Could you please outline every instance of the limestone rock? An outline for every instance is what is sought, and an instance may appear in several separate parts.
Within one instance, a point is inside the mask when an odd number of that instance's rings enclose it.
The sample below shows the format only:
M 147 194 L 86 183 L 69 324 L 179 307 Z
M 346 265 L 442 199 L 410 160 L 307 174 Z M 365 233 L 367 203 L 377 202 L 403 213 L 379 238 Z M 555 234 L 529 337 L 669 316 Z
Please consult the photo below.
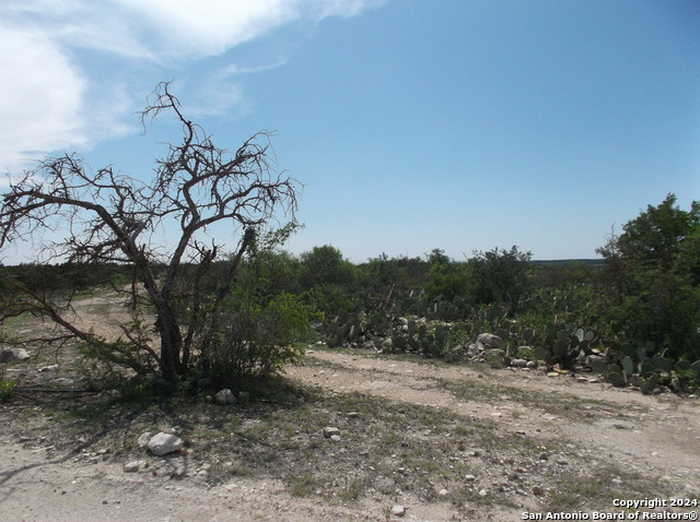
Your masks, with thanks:
M 504 343 L 503 339 L 499 336 L 491 333 L 482 333 L 478 335 L 476 343 L 482 346 L 487 349 L 493 349 L 502 347 Z
M 137 441 L 137 445 L 141 448 L 145 448 L 148 444 L 153 435 L 152 432 L 148 431 L 150 432 L 145 432 L 138 437 Z
M 0 362 L 11 362 L 17 360 L 24 360 L 30 357 L 30 355 L 28 351 L 22 348 L 7 348 L 0 350 Z
M 223 405 L 229 404 L 233 404 L 236 399 L 234 395 L 230 389 L 224 388 L 215 394 L 214 398 L 216 403 Z
M 330 438 L 335 435 L 339 436 L 340 435 L 340 431 L 337 427 L 333 427 L 329 426 L 323 428 L 323 434 L 325 438 Z
M 153 455 L 161 456 L 180 450 L 183 445 L 183 440 L 174 435 L 161 432 L 151 438 L 148 443 L 148 448 Z
M 137 472 L 142 464 L 142 462 L 140 461 L 133 461 L 126 463 L 123 468 L 125 472 L 129 473 L 133 472 Z

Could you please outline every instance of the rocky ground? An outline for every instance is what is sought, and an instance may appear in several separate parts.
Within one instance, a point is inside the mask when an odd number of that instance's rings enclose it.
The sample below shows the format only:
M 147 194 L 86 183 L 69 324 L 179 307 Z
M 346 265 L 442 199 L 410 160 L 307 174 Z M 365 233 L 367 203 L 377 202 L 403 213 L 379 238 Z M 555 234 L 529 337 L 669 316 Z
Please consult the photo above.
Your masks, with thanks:
M 383 356 L 367 350 L 334 350 L 313 346 L 302 365 L 288 368 L 286 377 L 216 401 L 211 397 L 182 395 L 166 402 L 135 390 L 130 395 L 82 390 L 75 348 L 33 350 L 27 359 L 6 363 L 6 378 L 18 381 L 19 390 L 10 401 L 0 403 L 0 509 L 2 520 L 422 520 L 520 520 L 523 512 L 621 511 L 613 506 L 613 499 L 700 497 L 700 401 L 668 394 L 650 396 L 567 375 L 552 376 L 531 368 L 493 369 L 481 364 L 449 365 L 411 358 Z M 82 320 L 106 331 L 121 312 L 104 297 L 83 300 L 76 308 Z M 158 432 L 172 436 L 176 450 L 157 457 L 147 445 Z M 34 331 L 42 325 L 26 322 L 13 327 Z

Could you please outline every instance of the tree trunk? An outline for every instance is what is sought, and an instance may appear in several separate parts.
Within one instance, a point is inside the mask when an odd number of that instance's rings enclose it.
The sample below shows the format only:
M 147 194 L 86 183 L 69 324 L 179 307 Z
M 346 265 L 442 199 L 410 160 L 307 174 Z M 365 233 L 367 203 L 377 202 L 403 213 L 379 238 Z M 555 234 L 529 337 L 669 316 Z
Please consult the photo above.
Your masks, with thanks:
M 182 344 L 182 337 L 174 314 L 166 302 L 161 302 L 158 307 L 158 318 L 156 323 L 161 339 L 161 349 L 160 353 L 161 361 L 161 369 L 163 378 L 174 385 L 177 385 L 178 380 L 178 376 L 181 371 L 180 357 Z

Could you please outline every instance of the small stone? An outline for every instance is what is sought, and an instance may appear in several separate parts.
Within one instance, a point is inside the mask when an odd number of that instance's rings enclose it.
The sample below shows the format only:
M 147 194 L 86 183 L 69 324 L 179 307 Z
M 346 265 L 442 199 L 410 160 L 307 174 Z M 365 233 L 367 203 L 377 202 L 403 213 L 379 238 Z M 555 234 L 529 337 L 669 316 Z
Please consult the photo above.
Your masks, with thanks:
M 443 497 L 447 495 L 448 494 L 448 490 L 444 488 L 438 492 L 439 497 L 440 496 Z
M 346 414 L 348 416 L 346 417 L 355 418 L 360 416 L 360 413 L 355 411 L 351 411 Z
M 335 427 L 328 426 L 323 428 L 323 434 L 325 438 L 331 438 L 331 436 L 340 434 L 340 430 L 336 427 Z
M 341 441 L 341 439 L 340 435 L 334 434 L 329 437 L 331 441 L 337 442 Z
M 141 461 L 133 461 L 126 463 L 123 468 L 125 472 L 129 473 L 138 471 L 141 465 Z
M 39 368 L 38 368 L 37 372 L 56 371 L 57 371 L 59 367 L 59 365 L 57 364 L 54 364 Z
M 476 476 L 472 474 L 468 474 L 464 476 L 464 480 L 468 482 L 472 482 L 476 480 Z
M 397 504 L 393 506 L 392 505 L 391 513 L 395 516 L 401 517 L 405 515 L 406 511 L 406 507 L 402 505 Z
M 145 448 L 153 435 L 152 432 L 144 432 L 137 440 L 137 445 L 141 448 Z
M 186 467 L 184 463 L 185 462 L 176 462 L 172 474 L 173 478 L 181 478 L 185 476 L 186 472 Z
M 534 486 L 532 489 L 532 493 L 537 496 L 543 496 L 546 494 L 545 493 L 544 489 L 540 486 Z
M 148 443 L 148 448 L 154 455 L 161 456 L 180 450 L 183 445 L 183 440 L 174 435 L 161 432 L 151 438 Z
M 214 397 L 216 403 L 222 405 L 231 404 L 235 402 L 235 397 L 231 390 L 227 388 L 225 388 L 216 393 Z
M 27 350 L 20 348 L 9 348 L 0 350 L 0 362 L 10 362 L 16 360 L 23 360 L 28 358 L 31 356 Z
M 478 493 L 478 494 L 480 497 L 484 497 L 487 496 L 488 493 L 486 489 L 481 489 Z

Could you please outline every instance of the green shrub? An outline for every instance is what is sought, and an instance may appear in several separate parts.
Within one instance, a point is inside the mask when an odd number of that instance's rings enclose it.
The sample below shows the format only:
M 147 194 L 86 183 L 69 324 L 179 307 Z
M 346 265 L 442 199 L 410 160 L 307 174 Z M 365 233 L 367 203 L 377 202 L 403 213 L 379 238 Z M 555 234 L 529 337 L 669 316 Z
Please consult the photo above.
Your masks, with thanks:
M 208 345 L 207 359 L 204 363 L 205 376 L 215 384 L 234 384 L 242 378 L 267 376 L 279 373 L 286 364 L 299 361 L 303 354 L 303 349 L 299 343 L 308 339 L 312 333 L 311 320 L 316 316 L 311 308 L 294 295 L 283 293 L 264 304 L 259 304 L 240 294 L 231 296 Z
M 697 255 L 700 249 L 700 202 L 693 202 L 688 212 L 676 207 L 676 195 L 670 194 L 658 206 L 650 206 L 636 218 L 624 225 L 622 234 L 613 238 L 598 251 L 606 260 L 607 268 L 605 276 L 612 292 L 608 317 L 623 341 L 640 345 L 651 345 L 651 353 L 663 353 L 675 360 L 683 358 L 694 361 L 700 359 L 700 291 Z
M 0 369 L 0 402 L 9 401 L 14 395 L 16 384 L 14 381 L 10 381 L 5 379 L 5 374 L 4 369 Z
M 486 252 L 476 252 L 475 256 L 468 261 L 473 279 L 474 302 L 481 304 L 490 304 L 494 303 L 505 304 L 509 309 L 509 314 L 513 315 L 521 309 L 524 300 L 528 295 L 531 289 L 531 280 L 529 276 L 531 256 L 531 252 L 520 252 L 516 245 L 509 250 L 501 250 L 497 248 Z

